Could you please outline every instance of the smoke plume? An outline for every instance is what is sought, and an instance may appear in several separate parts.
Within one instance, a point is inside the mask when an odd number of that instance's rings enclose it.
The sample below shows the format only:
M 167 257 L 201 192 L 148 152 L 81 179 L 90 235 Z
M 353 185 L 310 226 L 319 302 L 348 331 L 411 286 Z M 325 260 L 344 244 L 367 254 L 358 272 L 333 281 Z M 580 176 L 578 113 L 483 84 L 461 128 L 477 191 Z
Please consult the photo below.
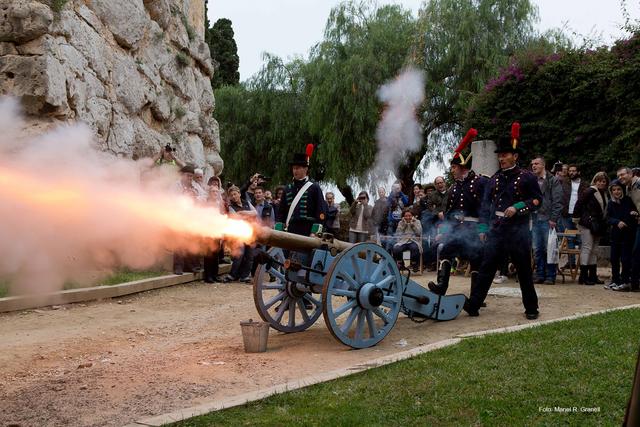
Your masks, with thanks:
M 425 99 L 424 86 L 424 77 L 422 72 L 415 69 L 410 68 L 405 70 L 394 80 L 384 85 L 379 89 L 378 94 L 380 101 L 384 103 L 386 107 L 376 132 L 376 137 L 378 150 L 374 167 L 372 171 L 372 177 L 378 181 L 383 180 L 392 173 L 396 173 L 401 163 L 407 155 L 417 151 L 422 144 L 422 135 L 421 128 L 416 115 L 416 111 Z
M 8 278 L 15 287 L 13 293 L 41 293 L 60 289 L 65 281 L 82 277 L 86 272 L 121 266 L 148 268 L 167 256 L 167 250 L 198 251 L 213 244 L 213 240 L 227 234 L 248 242 L 252 237 L 252 228 L 245 222 L 230 219 L 218 213 L 216 207 L 196 205 L 191 199 L 171 189 L 179 179 L 177 171 L 164 167 L 153 168 L 151 159 L 136 161 L 115 157 L 92 147 L 93 133 L 84 125 L 64 126 L 43 136 L 35 138 L 23 138 L 21 118 L 15 100 L 0 98 L 0 236 L 0 278 Z

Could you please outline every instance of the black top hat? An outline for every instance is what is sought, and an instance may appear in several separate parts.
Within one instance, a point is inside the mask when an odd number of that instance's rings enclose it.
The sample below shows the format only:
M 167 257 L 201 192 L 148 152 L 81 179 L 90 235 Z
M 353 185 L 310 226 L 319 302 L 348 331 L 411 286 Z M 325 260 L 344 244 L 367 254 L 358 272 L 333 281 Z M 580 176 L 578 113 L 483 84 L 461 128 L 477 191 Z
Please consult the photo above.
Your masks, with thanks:
M 494 153 L 516 153 L 521 154 L 521 150 L 519 146 L 520 142 L 520 125 L 517 121 L 512 124 L 511 135 L 509 136 L 503 136 L 498 139 L 497 143 L 497 147 Z
M 304 153 L 294 153 L 292 159 L 289 163 L 290 166 L 304 166 L 308 167 L 309 165 L 308 158 L 306 154 Z

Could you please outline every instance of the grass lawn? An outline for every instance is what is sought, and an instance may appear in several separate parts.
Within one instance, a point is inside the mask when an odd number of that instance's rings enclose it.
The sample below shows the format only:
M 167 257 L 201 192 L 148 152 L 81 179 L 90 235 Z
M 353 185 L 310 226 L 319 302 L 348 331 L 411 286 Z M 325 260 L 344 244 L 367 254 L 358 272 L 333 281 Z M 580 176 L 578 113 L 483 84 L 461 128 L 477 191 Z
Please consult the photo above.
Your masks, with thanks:
M 98 283 L 89 285 L 72 282 L 66 282 L 64 285 L 64 289 L 74 289 L 92 286 L 108 286 L 139 280 L 166 275 L 171 273 L 160 269 L 156 269 L 140 271 L 136 271 L 125 268 L 116 270 L 108 276 L 98 281 Z M 0 279 L 0 298 L 8 296 L 9 290 L 9 281 Z
M 9 283 L 5 280 L 1 280 L 0 278 L 0 298 L 6 297 L 8 294 Z
M 162 276 L 170 274 L 169 272 L 162 270 L 157 269 L 155 270 L 135 271 L 128 269 L 122 269 L 115 271 L 109 276 L 99 281 L 99 284 L 107 286 L 145 279 L 149 278 Z
M 640 340 L 640 309 L 615 312 L 547 325 L 518 332 L 466 339 L 460 344 L 422 355 L 415 358 L 326 383 L 271 397 L 261 401 L 191 419 L 173 426 L 248 425 L 283 426 L 287 425 L 340 426 L 430 426 L 464 426 L 473 425 L 494 426 L 621 425 L 630 392 Z M 577 412 L 563 413 L 555 412 L 554 407 L 577 408 Z M 580 412 L 584 408 L 600 408 L 596 413 Z

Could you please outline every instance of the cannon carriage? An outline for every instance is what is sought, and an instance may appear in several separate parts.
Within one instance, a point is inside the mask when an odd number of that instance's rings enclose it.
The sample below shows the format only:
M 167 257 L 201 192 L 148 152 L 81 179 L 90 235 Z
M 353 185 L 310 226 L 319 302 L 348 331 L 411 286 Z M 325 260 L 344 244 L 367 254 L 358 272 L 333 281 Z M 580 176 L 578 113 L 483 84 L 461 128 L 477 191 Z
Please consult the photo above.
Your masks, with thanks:
M 375 345 L 387 336 L 395 324 L 401 312 L 415 320 L 452 320 L 459 314 L 466 298 L 462 294 L 441 296 L 431 292 L 401 273 L 393 257 L 382 247 L 374 243 L 351 244 L 335 239 L 327 233 L 312 237 L 302 236 L 271 229 L 264 228 L 257 231 L 257 240 L 272 248 L 259 258 L 259 266 L 255 273 L 253 286 L 255 306 L 261 318 L 277 330 L 288 333 L 305 331 L 323 315 L 327 328 L 338 341 L 353 348 L 365 348 Z

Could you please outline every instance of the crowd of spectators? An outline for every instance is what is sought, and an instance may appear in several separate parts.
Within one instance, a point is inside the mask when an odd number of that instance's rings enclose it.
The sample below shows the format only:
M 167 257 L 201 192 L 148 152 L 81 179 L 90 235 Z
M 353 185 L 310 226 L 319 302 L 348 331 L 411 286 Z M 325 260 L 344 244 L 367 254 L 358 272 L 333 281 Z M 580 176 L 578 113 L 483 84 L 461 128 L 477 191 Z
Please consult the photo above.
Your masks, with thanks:
M 530 164 L 531 170 L 537 178 L 543 196 L 542 205 L 531 221 L 533 251 L 534 279 L 537 284 L 555 284 L 558 265 L 548 262 L 548 242 L 550 231 L 563 233 L 567 230 L 577 230 L 577 237 L 568 239 L 569 249 L 580 245 L 580 270 L 579 283 L 587 285 L 602 284 L 597 275 L 597 247 L 602 239 L 608 240 L 611 249 L 610 258 L 613 279 L 604 287 L 612 290 L 625 291 L 637 289 L 640 272 L 640 232 L 638 227 L 640 199 L 640 170 L 621 166 L 613 182 L 605 172 L 599 172 L 589 181 L 582 178 L 579 166 L 557 163 L 549 170 L 543 157 L 535 157 Z M 435 270 L 438 253 L 438 228 L 444 224 L 448 193 L 447 178 L 438 175 L 433 182 L 424 185 L 416 183 L 405 193 L 400 182 L 394 183 L 388 196 L 384 187 L 377 187 L 377 198 L 373 202 L 366 191 L 361 191 L 351 205 L 342 207 L 336 203 L 334 192 L 326 192 L 324 230 L 343 240 L 353 243 L 372 241 L 382 245 L 402 264 L 405 252 L 410 254 L 410 268 L 417 272 L 420 264 L 431 270 Z M 228 183 L 225 190 L 219 177 L 211 177 L 205 185 L 203 171 L 177 159 L 171 147 L 165 147 L 154 160 L 156 165 L 173 165 L 180 168 L 180 178 L 174 185 L 174 192 L 192 197 L 197 203 L 215 206 L 222 213 L 241 218 L 251 218 L 266 227 L 273 227 L 284 191 L 284 186 L 273 187 L 273 192 L 266 188 L 269 178 L 257 173 L 239 187 Z M 206 282 L 231 281 L 250 282 L 256 266 L 253 260 L 257 251 L 267 249 L 260 246 L 243 245 L 233 250 L 232 267 L 229 274 L 218 278 L 218 267 L 223 255 L 223 242 L 216 242 L 205 256 L 202 264 L 197 258 L 185 253 L 174 253 L 174 272 L 179 275 L 184 271 L 197 271 L 204 266 L 204 277 Z M 502 283 L 509 271 L 508 261 L 500 268 L 494 282 Z M 560 269 L 577 268 L 575 256 L 571 255 Z

